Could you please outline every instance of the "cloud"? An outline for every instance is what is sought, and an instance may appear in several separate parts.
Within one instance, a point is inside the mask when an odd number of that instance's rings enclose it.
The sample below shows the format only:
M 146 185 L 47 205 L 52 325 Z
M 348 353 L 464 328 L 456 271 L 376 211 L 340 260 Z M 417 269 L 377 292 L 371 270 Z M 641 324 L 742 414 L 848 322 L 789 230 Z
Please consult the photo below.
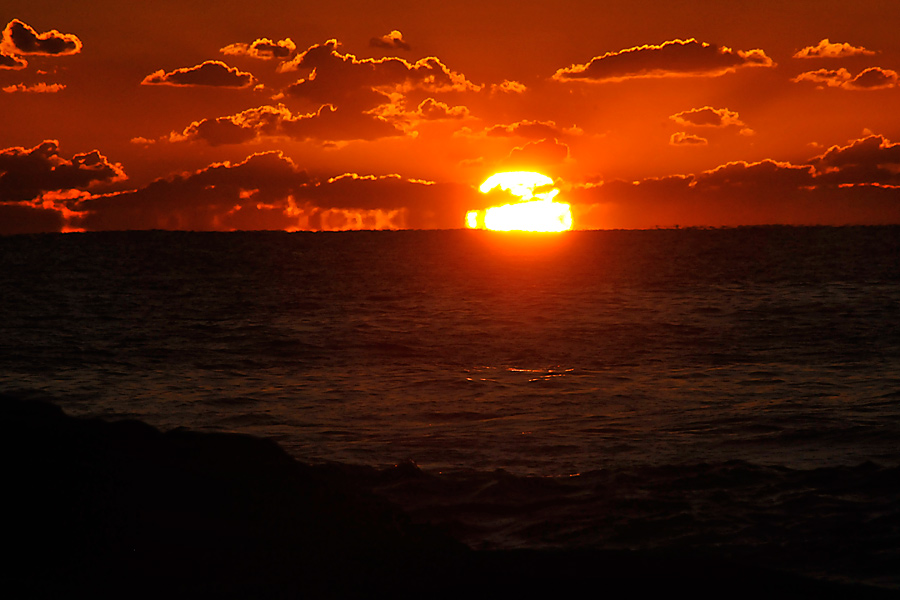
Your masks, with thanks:
M 72 224 L 91 230 L 148 229 L 226 230 L 235 228 L 256 229 L 287 229 L 297 222 L 284 213 L 292 192 L 309 181 L 307 174 L 279 152 L 253 154 L 238 164 L 216 163 L 194 173 L 155 181 L 141 189 L 93 197 L 76 203 L 72 208 L 79 213 Z
M 525 85 L 517 81 L 511 80 L 505 80 L 499 84 L 491 84 L 491 93 L 515 93 L 519 94 L 523 93 L 528 89 Z
M 505 162 L 523 169 L 530 168 L 539 169 L 544 165 L 561 163 L 569 157 L 569 146 L 553 138 L 549 138 L 538 141 L 528 142 L 523 146 L 512 148 Z
M 28 65 L 27 61 L 11 54 L 5 54 L 0 48 L 0 69 L 15 70 L 24 69 Z
M 365 110 L 387 103 L 389 93 L 406 93 L 414 89 L 422 90 L 431 93 L 458 91 L 477 91 L 482 88 L 470 82 L 461 74 L 451 71 L 437 57 L 427 57 L 412 63 L 397 57 L 359 59 L 351 54 L 342 54 L 337 50 L 339 43 L 333 39 L 323 44 L 314 45 L 288 62 L 282 63 L 280 70 L 309 70 L 308 76 L 285 88 L 285 94 L 295 98 L 302 98 L 319 105 L 329 103 L 341 107 L 353 107 L 358 110 Z
M 680 175 L 629 182 L 615 180 L 592 185 L 575 186 L 567 192 L 566 199 L 572 203 L 580 227 L 629 228 L 645 228 L 657 226 L 732 226 L 754 224 L 883 224 L 900 222 L 900 144 L 893 144 L 881 136 L 870 136 L 841 146 L 835 146 L 805 165 L 767 159 L 755 162 L 735 161 L 693 175 Z
M 738 113 L 725 108 L 718 109 L 708 106 L 683 111 L 669 117 L 671 119 L 681 126 L 710 127 L 722 128 L 730 126 L 736 126 L 743 127 L 744 123 L 740 119 Z
M 0 41 L 0 48 L 9 54 L 42 55 L 58 56 L 75 54 L 81 51 L 83 45 L 80 39 L 74 34 L 65 34 L 55 30 L 39 34 L 30 26 L 18 19 L 14 19 L 7 24 L 2 34 L 2 41 Z
M 11 147 L 0 151 L 0 202 L 16 202 L 33 200 L 46 192 L 73 189 L 85 189 L 100 183 L 109 183 L 126 179 L 124 171 L 119 163 L 111 163 L 98 150 L 74 155 L 70 161 L 59 156 L 59 143 L 55 140 L 46 140 L 40 144 L 30 149 L 19 147 Z
M 276 106 L 266 105 L 246 110 L 233 115 L 193 122 L 181 134 L 173 133 L 170 137 L 170 141 L 203 141 L 211 145 L 239 144 L 267 137 L 283 137 L 298 140 L 314 139 L 332 141 L 367 140 L 403 135 L 403 131 L 376 115 L 342 110 L 330 105 L 322 105 L 317 112 L 295 115 L 282 104 Z
M 892 70 L 884 69 L 877 67 L 872 67 L 864 70 L 845 85 L 852 89 L 882 89 L 896 87 L 898 84 L 898 73 Z
M 862 55 L 874 55 L 875 51 L 870 51 L 863 47 L 856 47 L 846 43 L 832 43 L 828 38 L 824 38 L 815 46 L 811 46 L 805 47 L 793 55 L 793 58 L 805 59 L 816 58 L 841 58 Z
M 348 173 L 324 180 L 314 180 L 280 152 L 264 152 L 251 155 L 241 162 L 213 164 L 194 173 L 158 180 L 141 189 L 80 199 L 71 203 L 76 214 L 71 219 L 71 225 L 91 230 L 142 229 L 154 228 L 204 230 L 261 229 L 314 230 L 433 228 L 461 227 L 465 208 L 476 193 L 470 187 L 405 179 L 398 175 L 363 175 Z
M 871 67 L 862 71 L 854 77 L 846 68 L 840 68 L 835 70 L 821 69 L 802 73 L 792 79 L 791 82 L 811 82 L 817 84 L 821 87 L 826 86 L 850 90 L 877 89 L 884 89 L 898 86 L 898 73 L 892 70 L 875 67 Z
M 390 50 L 411 50 L 411 46 L 404 40 L 401 32 L 397 30 L 394 30 L 389 33 L 379 38 L 371 38 L 369 44 L 373 47 Z
M 836 184 L 867 184 L 890 185 L 900 184 L 900 143 L 892 143 L 886 138 L 880 135 L 871 135 L 852 141 L 844 146 L 834 145 L 824 153 L 809 160 L 817 170 L 820 180 Z
M 684 132 L 675 132 L 670 138 L 670 145 L 677 146 L 691 146 L 706 145 L 708 144 L 708 140 L 702 137 Z
M 581 80 L 594 82 L 617 81 L 634 78 L 699 76 L 708 77 L 720 76 L 745 67 L 772 67 L 776 64 L 761 50 L 736 51 L 724 46 L 716 47 L 692 38 L 687 40 L 678 39 L 657 45 L 645 45 L 608 53 L 594 58 L 587 63 L 574 65 L 558 70 L 552 78 L 559 81 Z
M 561 128 L 553 121 L 547 121 L 529 120 L 528 119 L 505 125 L 499 124 L 488 128 L 485 132 L 489 136 L 515 136 L 535 140 L 539 140 L 547 138 L 561 138 L 572 135 L 580 135 L 584 132 L 577 127 L 573 127 L 566 129 Z
M 432 98 L 427 98 L 418 105 L 416 111 L 416 115 L 423 119 L 432 120 L 461 119 L 469 116 L 469 109 L 464 106 L 454 106 L 452 107 L 445 103 L 437 101 Z
M 56 93 L 65 89 L 66 85 L 62 84 L 49 84 L 42 82 L 28 86 L 21 84 L 17 84 L 3 87 L 2 91 L 6 93 Z
M 43 207 L 20 204 L 0 204 L 0 235 L 8 235 L 42 233 L 49 232 L 61 232 L 65 225 L 65 220 L 61 211 Z
M 267 38 L 260 38 L 249 44 L 245 43 L 237 43 L 231 44 L 220 49 L 221 53 L 232 56 L 247 56 L 258 59 L 287 59 L 296 49 L 296 45 L 289 37 L 282 40 L 274 41 Z
M 814 168 L 809 165 L 796 165 L 786 162 L 765 159 L 758 162 L 734 161 L 704 172 L 697 176 L 693 184 L 702 190 L 711 190 L 762 189 L 778 188 L 782 190 L 789 189 L 797 189 L 813 185 Z
M 241 71 L 234 67 L 230 67 L 223 62 L 210 60 L 196 66 L 177 69 L 167 73 L 163 70 L 159 70 L 145 77 L 141 85 L 196 86 L 208 86 L 242 88 L 252 85 L 255 81 L 251 73 Z

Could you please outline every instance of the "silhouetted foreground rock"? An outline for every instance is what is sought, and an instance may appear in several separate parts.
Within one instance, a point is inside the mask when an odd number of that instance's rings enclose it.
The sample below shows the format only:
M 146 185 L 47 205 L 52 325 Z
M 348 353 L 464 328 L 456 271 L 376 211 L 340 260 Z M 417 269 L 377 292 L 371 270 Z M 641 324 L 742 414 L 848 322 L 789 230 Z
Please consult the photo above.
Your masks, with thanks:
M 850 588 L 705 560 L 653 555 L 599 552 L 474 552 L 432 528 L 411 524 L 402 512 L 341 476 L 340 469 L 306 466 L 291 459 L 273 442 L 242 435 L 198 433 L 180 430 L 164 433 L 137 421 L 108 422 L 70 418 L 54 405 L 0 396 L 5 512 L 3 543 L 7 556 L 3 584 L 23 597 L 36 597 L 203 598 L 485 597 L 564 597 L 688 591 L 694 596 L 863 597 L 882 597 L 880 590 Z

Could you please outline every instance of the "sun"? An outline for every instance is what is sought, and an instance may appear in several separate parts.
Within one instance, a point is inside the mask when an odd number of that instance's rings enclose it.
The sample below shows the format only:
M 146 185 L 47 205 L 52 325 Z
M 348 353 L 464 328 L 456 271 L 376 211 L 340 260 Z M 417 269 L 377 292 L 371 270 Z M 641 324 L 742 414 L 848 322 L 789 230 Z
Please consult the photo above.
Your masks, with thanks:
M 517 231 L 558 232 L 572 229 L 573 223 L 570 204 L 553 201 L 559 193 L 552 179 L 540 173 L 524 171 L 496 173 L 483 182 L 479 188 L 482 193 L 487 193 L 499 188 L 521 198 L 517 202 L 489 208 L 485 210 L 471 210 L 466 215 L 466 224 L 468 228 L 486 229 L 498 231 Z

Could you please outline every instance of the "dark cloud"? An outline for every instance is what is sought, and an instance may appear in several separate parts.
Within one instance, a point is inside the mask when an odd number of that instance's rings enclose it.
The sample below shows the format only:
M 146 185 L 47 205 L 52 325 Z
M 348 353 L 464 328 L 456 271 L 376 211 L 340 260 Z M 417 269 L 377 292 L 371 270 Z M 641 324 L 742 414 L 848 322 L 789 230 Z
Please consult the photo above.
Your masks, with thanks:
M 732 49 L 724 46 L 718 47 L 691 38 L 687 40 L 675 40 L 656 45 L 645 45 L 608 53 L 594 58 L 586 64 L 577 64 L 558 70 L 552 78 L 561 81 L 580 80 L 589 81 L 618 81 L 631 78 L 647 77 L 696 76 L 719 76 L 744 67 L 772 67 L 775 63 L 760 49 L 745 51 Z
M 1 48 L 10 54 L 39 55 L 71 55 L 80 52 L 82 48 L 82 41 L 75 34 L 65 34 L 55 30 L 39 34 L 30 26 L 18 19 L 14 19 L 7 24 L 2 34 Z
M 249 44 L 245 43 L 239 43 L 231 44 L 220 49 L 220 52 L 226 55 L 241 56 L 247 56 L 259 59 L 287 59 L 296 49 L 296 45 L 289 37 L 282 40 L 274 41 L 267 38 L 260 38 Z
M 411 50 L 411 46 L 404 40 L 401 32 L 397 30 L 394 30 L 389 33 L 379 38 L 370 38 L 370 46 L 388 50 Z
M 0 204 L 0 235 L 9 235 L 54 232 L 61 232 L 65 224 L 65 220 L 61 211 L 50 208 L 46 208 L 23 204 Z
M 884 89 L 896 87 L 900 78 L 895 71 L 878 67 L 873 67 L 865 69 L 854 77 L 845 67 L 834 70 L 822 69 L 802 73 L 790 80 L 794 82 L 811 82 L 823 86 L 840 88 L 850 90 Z
M 486 134 L 490 136 L 515 136 L 533 140 L 539 140 L 547 138 L 562 138 L 568 135 L 577 135 L 582 133 L 580 129 L 574 127 L 569 129 L 561 128 L 553 121 L 523 120 L 507 125 L 496 125 L 491 127 L 486 130 Z
M 405 179 L 398 175 L 364 176 L 350 173 L 330 179 L 318 185 L 310 186 L 300 191 L 299 197 L 305 200 L 313 215 L 348 214 L 360 213 L 365 214 L 396 214 L 395 222 L 403 222 L 402 228 L 419 229 L 436 229 L 459 228 L 464 226 L 465 211 L 480 199 L 478 192 L 472 187 L 458 184 L 438 183 Z
M 281 70 L 308 70 L 310 74 L 287 88 L 285 92 L 288 96 L 305 99 L 315 104 L 331 104 L 356 110 L 367 110 L 386 103 L 388 99 L 387 94 L 393 92 L 403 93 L 416 89 L 431 93 L 457 91 L 476 91 L 481 88 L 471 83 L 461 74 L 452 71 L 436 57 L 428 57 L 412 63 L 397 57 L 359 59 L 351 54 L 342 54 L 337 50 L 339 43 L 333 39 L 325 43 L 312 46 L 289 62 L 282 63 Z
M 70 161 L 59 156 L 59 143 L 55 140 L 46 140 L 33 148 L 12 147 L 0 151 L 0 202 L 15 202 L 32 200 L 46 192 L 75 189 L 86 189 L 95 184 L 122 180 L 126 177 L 121 165 L 111 162 L 96 150 L 87 153 L 75 154 Z
M 275 106 L 266 105 L 246 110 L 238 114 L 194 122 L 181 133 L 169 136 L 174 141 L 197 140 L 206 142 L 212 145 L 237 144 L 265 137 L 284 137 L 297 140 L 315 139 L 325 141 L 369 140 L 400 135 L 404 132 L 377 115 L 343 110 L 326 104 L 314 113 L 293 115 L 283 104 Z
M 745 126 L 739 117 L 739 114 L 726 108 L 716 109 L 706 105 L 705 107 L 692 109 L 678 113 L 669 117 L 678 124 L 684 126 L 707 127 Z
M 846 184 L 900 185 L 900 143 L 892 143 L 881 135 L 871 135 L 851 142 L 844 146 L 832 146 L 823 154 L 813 158 L 809 161 L 819 173 L 819 180 L 839 185 Z
M 685 132 L 675 132 L 670 138 L 670 145 L 677 146 L 691 146 L 708 145 L 708 139 L 693 134 L 689 134 Z
M 4 69 L 9 70 L 19 70 L 27 67 L 27 61 L 11 54 L 5 54 L 0 48 L 0 70 Z
M 872 67 L 864 70 L 846 84 L 847 87 L 859 89 L 880 89 L 896 87 L 898 83 L 898 75 L 896 71 L 876 67 Z
M 350 229 L 439 228 L 461 227 L 465 209 L 475 192 L 469 187 L 404 179 L 397 175 L 368 176 L 349 173 L 318 182 L 278 151 L 252 155 L 237 165 L 228 163 L 212 165 L 193 174 L 158 180 L 139 190 L 99 196 L 71 203 L 77 214 L 71 220 L 72 225 L 90 230 L 119 229 L 152 229 L 228 230 L 235 229 Z
M 873 55 L 876 53 L 863 47 L 858 47 L 845 43 L 830 42 L 829 38 L 824 38 L 815 46 L 811 46 L 805 47 L 793 55 L 793 58 L 807 59 L 812 58 L 842 58 L 860 55 Z
M 232 87 L 237 88 L 247 87 L 253 84 L 255 80 L 251 73 L 241 71 L 237 68 L 228 66 L 224 62 L 211 60 L 195 66 L 176 69 L 168 73 L 161 69 L 144 78 L 142 85 L 196 86 Z
M 297 222 L 285 213 L 290 205 L 292 192 L 309 181 L 308 175 L 279 153 L 254 154 L 238 164 L 223 163 L 211 165 L 192 174 L 157 180 L 142 189 L 94 197 L 79 202 L 72 207 L 80 215 L 73 219 L 73 224 L 90 230 L 150 229 L 226 230 L 238 228 L 253 229 L 287 229 Z
M 697 175 L 694 182 L 698 189 L 709 191 L 748 189 L 767 189 L 794 190 L 813 185 L 814 169 L 808 165 L 798 165 L 766 159 L 758 162 L 734 161 Z
M 577 186 L 566 193 L 566 199 L 576 205 L 576 214 L 582 214 L 581 227 L 644 228 L 658 226 L 731 226 L 751 224 L 884 224 L 900 222 L 900 144 L 894 144 L 882 136 L 871 135 L 842 146 L 835 146 L 804 164 L 766 160 L 754 162 L 736 161 L 696 174 L 644 179 L 636 182 L 612 181 L 597 185 Z

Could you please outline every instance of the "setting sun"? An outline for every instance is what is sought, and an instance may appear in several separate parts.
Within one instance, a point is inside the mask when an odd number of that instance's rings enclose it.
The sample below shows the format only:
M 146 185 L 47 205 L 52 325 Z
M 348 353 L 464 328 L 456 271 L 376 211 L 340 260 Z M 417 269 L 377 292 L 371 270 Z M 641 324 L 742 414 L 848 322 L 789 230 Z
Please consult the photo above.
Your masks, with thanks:
M 572 229 L 573 223 L 570 204 L 552 201 L 559 193 L 552 179 L 540 173 L 523 171 L 497 173 L 487 179 L 479 188 L 482 193 L 488 193 L 498 188 L 520 198 L 518 202 L 491 207 L 485 210 L 470 210 L 466 216 L 466 225 L 470 228 L 481 228 L 499 231 L 520 231 L 557 232 Z

